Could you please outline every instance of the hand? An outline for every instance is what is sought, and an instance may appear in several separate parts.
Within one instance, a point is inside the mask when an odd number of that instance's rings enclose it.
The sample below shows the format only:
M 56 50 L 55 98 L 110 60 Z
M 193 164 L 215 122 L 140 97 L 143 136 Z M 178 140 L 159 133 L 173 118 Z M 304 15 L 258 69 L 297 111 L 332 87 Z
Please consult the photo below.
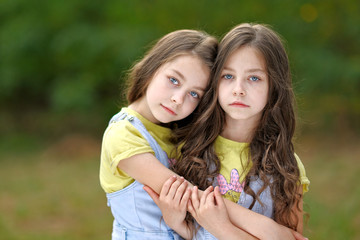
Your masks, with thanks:
M 168 226 L 177 232 L 183 237 L 185 238 L 189 237 L 189 230 L 184 220 L 186 215 L 187 205 L 190 198 L 191 190 L 187 188 L 188 184 L 183 177 L 178 178 L 175 176 L 171 176 L 163 185 L 159 196 L 156 192 L 154 192 L 149 186 L 144 186 L 144 189 L 150 196 L 159 207 L 162 212 L 164 220 Z
M 215 187 L 215 191 L 213 191 L 213 186 L 209 186 L 203 193 L 199 201 L 197 186 L 194 187 L 191 195 L 191 201 L 188 205 L 188 210 L 200 225 L 202 226 L 210 232 L 217 232 L 225 228 L 220 226 L 227 226 L 232 225 L 230 221 L 226 207 L 223 199 L 219 191 L 219 187 Z

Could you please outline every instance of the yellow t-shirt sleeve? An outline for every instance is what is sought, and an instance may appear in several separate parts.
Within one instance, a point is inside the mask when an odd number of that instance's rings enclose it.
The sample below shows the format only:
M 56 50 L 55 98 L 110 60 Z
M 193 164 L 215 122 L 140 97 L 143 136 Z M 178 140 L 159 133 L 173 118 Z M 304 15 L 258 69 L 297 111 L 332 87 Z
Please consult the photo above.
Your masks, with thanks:
M 132 124 L 127 121 L 120 121 L 122 122 L 112 123 L 109 128 L 104 137 L 104 151 L 107 153 L 112 172 L 114 175 L 118 171 L 122 171 L 117 168 L 118 163 L 122 160 L 133 156 L 138 154 L 147 153 L 154 153 L 153 149 L 152 149 L 147 141 L 142 135 Z
M 309 179 L 307 178 L 305 168 L 299 157 L 295 153 L 295 158 L 296 158 L 300 174 L 300 183 L 302 184 L 303 188 L 303 193 L 305 193 L 309 191 L 309 187 L 310 183 Z
M 104 133 L 101 152 L 100 175 L 100 182 L 103 189 L 108 193 L 117 191 L 126 187 L 132 183 L 134 179 L 117 167 L 120 161 L 138 154 L 146 153 L 150 153 L 154 154 L 154 152 L 147 141 L 137 129 L 132 124 L 127 121 L 120 121 L 115 123 L 110 124 Z

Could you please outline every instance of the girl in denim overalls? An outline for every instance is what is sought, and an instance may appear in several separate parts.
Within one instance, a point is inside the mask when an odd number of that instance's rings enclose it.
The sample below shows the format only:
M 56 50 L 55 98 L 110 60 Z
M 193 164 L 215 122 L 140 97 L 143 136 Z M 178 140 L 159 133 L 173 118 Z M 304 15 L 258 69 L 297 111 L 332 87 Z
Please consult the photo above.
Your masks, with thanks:
M 173 228 L 165 223 L 160 210 L 143 189 L 143 184 L 151 186 L 155 191 L 160 192 L 161 187 L 166 180 L 175 174 L 168 169 L 173 145 L 169 140 L 174 122 L 178 126 L 177 131 L 182 131 L 181 127 L 192 120 L 193 113 L 208 88 L 211 68 L 216 55 L 217 47 L 217 40 L 203 32 L 191 30 L 180 30 L 168 34 L 161 38 L 145 56 L 145 57 L 134 65 L 129 74 L 129 87 L 127 97 L 130 106 L 123 109 L 111 119 L 109 125 L 104 133 L 101 154 L 100 177 L 100 183 L 106 194 L 114 219 L 112 236 L 112 240 L 127 239 L 180 239 L 179 235 L 188 236 L 182 232 L 175 232 L 178 222 L 182 223 L 184 211 L 176 215 L 178 219 Z M 186 181 L 181 185 L 186 188 Z M 188 189 L 188 199 L 191 193 Z
M 189 209 L 195 220 L 219 239 L 246 239 L 241 229 L 245 230 L 260 239 L 305 239 L 298 232 L 302 233 L 302 195 L 308 190 L 309 181 L 306 176 L 304 166 L 294 152 L 292 141 L 295 127 L 295 118 L 293 106 L 294 99 L 291 84 L 291 77 L 287 54 L 277 34 L 265 25 L 242 24 L 232 29 L 220 42 L 211 89 L 214 98 L 204 99 L 199 108 L 202 112 L 202 116 L 194 125 L 181 148 L 182 156 L 173 167 L 176 172 L 204 190 L 210 185 L 208 179 L 213 179 L 212 183 L 216 188 L 208 187 L 199 199 L 197 189 L 193 188 Z M 179 195 L 184 191 L 175 184 L 170 185 L 159 195 L 166 199 L 166 192 L 176 191 Z M 159 205 L 164 205 L 161 200 L 156 200 Z M 175 207 L 168 204 L 168 210 Z

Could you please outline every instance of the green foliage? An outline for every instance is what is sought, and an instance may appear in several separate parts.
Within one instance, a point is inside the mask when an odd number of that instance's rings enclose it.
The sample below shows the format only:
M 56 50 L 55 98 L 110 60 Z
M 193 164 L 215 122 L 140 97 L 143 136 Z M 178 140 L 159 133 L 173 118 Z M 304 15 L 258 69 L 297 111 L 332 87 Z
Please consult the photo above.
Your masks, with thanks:
M 237 1 L 233 0 L 221 1 L 214 0 L 184 1 L 120 1 L 116 0 L 94 1 L 74 0 L 70 1 L 12 0 L 2 0 L 0 4 L 0 107 L 10 106 L 7 111 L 17 111 L 24 106 L 28 108 L 40 108 L 50 113 L 61 113 L 65 116 L 70 112 L 104 115 L 106 119 L 116 111 L 117 105 L 123 101 L 120 94 L 123 90 L 123 73 L 141 56 L 156 39 L 171 31 L 182 28 L 201 29 L 220 37 L 233 26 L 242 22 L 257 22 L 269 24 L 284 37 L 289 53 L 296 85 L 296 90 L 302 102 L 302 107 L 314 113 L 328 105 L 322 100 L 334 95 L 329 104 L 346 106 L 346 109 L 333 108 L 330 114 L 333 118 L 340 110 L 349 122 L 359 122 L 352 120 L 360 115 L 360 67 L 360 35 L 357 22 L 360 22 L 359 5 L 356 0 L 310 1 Z

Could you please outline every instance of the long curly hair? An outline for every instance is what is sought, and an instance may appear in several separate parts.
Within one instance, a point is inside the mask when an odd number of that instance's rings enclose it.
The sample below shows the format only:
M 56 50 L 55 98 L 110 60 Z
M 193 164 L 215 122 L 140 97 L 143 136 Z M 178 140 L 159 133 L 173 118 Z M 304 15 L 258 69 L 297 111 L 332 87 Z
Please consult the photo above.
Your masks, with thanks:
M 212 75 L 210 91 L 205 94 L 202 103 L 198 107 L 202 115 L 198 116 L 195 125 L 189 126 L 188 136 L 178 132 L 175 137 L 182 142 L 177 146 L 181 155 L 179 160 L 172 166 L 173 170 L 199 188 L 204 189 L 213 183 L 215 177 L 220 173 L 220 161 L 214 149 L 214 142 L 225 126 L 225 114 L 218 101 L 218 87 L 224 65 L 233 52 L 243 46 L 249 46 L 259 51 L 265 60 L 269 82 L 269 91 L 267 103 L 263 110 L 261 119 L 253 134 L 249 147 L 247 163 L 251 167 L 245 178 L 245 184 L 244 191 L 254 197 L 253 206 L 256 200 L 261 203 L 259 197 L 261 192 L 270 186 L 274 207 L 275 220 L 281 224 L 296 230 L 299 219 L 295 212 L 295 208 L 300 209 L 299 203 L 301 196 L 298 192 L 299 184 L 299 171 L 292 141 L 295 129 L 295 114 L 294 110 L 295 102 L 291 81 L 291 75 L 288 57 L 280 37 L 269 26 L 260 24 L 242 24 L 235 27 L 225 35 L 219 45 L 219 49 Z M 249 181 L 254 177 L 258 177 L 265 183 L 260 192 L 256 193 L 249 188 Z

